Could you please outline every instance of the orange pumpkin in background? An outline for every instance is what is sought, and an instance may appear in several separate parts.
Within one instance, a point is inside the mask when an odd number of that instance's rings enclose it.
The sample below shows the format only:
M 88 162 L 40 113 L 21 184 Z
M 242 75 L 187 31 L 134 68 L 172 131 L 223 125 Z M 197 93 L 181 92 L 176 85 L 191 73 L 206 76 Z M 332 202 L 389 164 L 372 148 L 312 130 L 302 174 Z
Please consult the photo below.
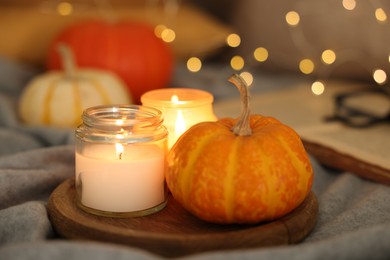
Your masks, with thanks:
M 116 22 L 109 22 L 97 20 L 87 20 L 89 21 L 78 22 L 66 28 L 53 40 L 49 49 L 47 60 L 47 68 L 51 70 L 56 70 L 61 68 L 61 63 L 60 58 L 56 50 L 57 44 L 61 42 L 66 44 L 73 50 L 77 64 L 80 68 L 87 67 L 91 67 L 103 69 L 111 71 L 119 75 L 126 84 L 132 96 L 135 103 L 139 103 L 141 95 L 149 90 L 166 87 L 170 82 L 173 72 L 174 57 L 169 46 L 159 38 L 155 36 L 154 29 L 148 24 L 141 22 L 122 21 Z
M 178 140 L 169 152 L 166 178 L 168 186 L 173 196 L 183 207 L 196 216 L 208 222 L 228 224 L 237 223 L 243 223 L 250 224 L 277 219 L 289 213 L 301 204 L 311 189 L 313 178 L 313 171 L 308 157 L 300 138 L 294 130 L 273 118 L 259 115 L 250 115 L 247 85 L 239 76 L 235 75 L 230 79 L 240 90 L 244 108 L 239 119 L 225 118 L 215 122 L 205 122 L 197 124 L 185 132 Z

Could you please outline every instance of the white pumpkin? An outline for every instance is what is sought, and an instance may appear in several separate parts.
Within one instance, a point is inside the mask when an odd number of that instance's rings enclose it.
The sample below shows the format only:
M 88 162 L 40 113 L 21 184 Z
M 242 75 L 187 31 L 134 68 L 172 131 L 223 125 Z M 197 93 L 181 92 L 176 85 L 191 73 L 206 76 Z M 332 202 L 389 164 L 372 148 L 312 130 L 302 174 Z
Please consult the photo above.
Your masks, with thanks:
M 76 69 L 73 60 L 71 51 L 66 46 L 62 45 L 59 48 L 65 68 L 64 72 L 58 71 L 51 71 L 33 78 L 28 84 L 21 95 L 19 102 L 19 113 L 21 118 L 26 124 L 35 125 L 47 125 L 61 127 L 76 127 L 81 121 L 82 112 L 89 107 L 98 105 L 115 104 L 128 104 L 132 102 L 131 97 L 124 83 L 114 74 L 110 72 L 96 69 Z

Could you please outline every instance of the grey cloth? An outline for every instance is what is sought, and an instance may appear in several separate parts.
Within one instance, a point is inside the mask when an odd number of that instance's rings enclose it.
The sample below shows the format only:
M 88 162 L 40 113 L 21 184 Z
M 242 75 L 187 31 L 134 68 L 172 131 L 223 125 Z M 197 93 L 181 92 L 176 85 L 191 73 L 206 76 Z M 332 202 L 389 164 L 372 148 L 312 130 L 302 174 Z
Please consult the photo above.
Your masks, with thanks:
M 18 95 L 7 91 L 12 87 L 8 85 L 0 90 L 0 242 L 0 259 L 24 260 L 31 259 L 153 259 L 160 257 L 144 250 L 116 244 L 90 241 L 80 241 L 63 239 L 57 236 L 49 220 L 46 207 L 48 198 L 53 190 L 61 183 L 74 175 L 74 149 L 73 131 L 46 127 L 27 127 L 20 123 L 15 110 Z M 390 187 L 362 179 L 351 173 L 334 171 L 324 167 L 311 157 L 315 173 L 315 178 L 312 190 L 319 200 L 319 213 L 317 225 L 307 238 L 299 244 L 286 246 L 233 250 L 218 250 L 182 257 L 192 259 L 390 259 Z M 192 73 L 186 86 L 200 88 L 206 82 L 210 83 L 205 89 L 213 92 L 218 99 L 223 99 L 224 95 L 219 86 L 222 78 L 226 78 L 227 71 L 216 67 L 206 67 L 207 76 L 201 73 L 195 77 Z M 258 83 L 265 82 L 279 86 L 285 84 L 288 78 L 276 79 L 259 73 L 256 77 Z M 185 71 L 178 68 L 173 85 L 182 86 L 186 77 Z M 20 77 L 20 68 L 7 73 L 7 77 Z M 0 71 L 9 64 L 0 61 Z M 0 83 L 1 88 L 13 80 L 8 80 Z M 16 89 L 23 89 L 20 85 Z

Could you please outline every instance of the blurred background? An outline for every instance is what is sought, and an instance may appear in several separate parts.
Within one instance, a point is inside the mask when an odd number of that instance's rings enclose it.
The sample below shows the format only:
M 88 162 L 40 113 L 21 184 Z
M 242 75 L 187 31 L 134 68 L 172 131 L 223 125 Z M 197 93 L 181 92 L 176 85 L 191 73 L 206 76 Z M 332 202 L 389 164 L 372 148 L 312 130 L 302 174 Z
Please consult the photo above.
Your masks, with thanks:
M 67 27 L 81 20 L 89 19 L 142 21 L 153 26 L 156 34 L 172 49 L 176 66 L 175 73 L 179 70 L 186 70 L 192 73 L 185 76 L 192 77 L 211 64 L 217 64 L 228 73 L 235 72 L 243 74 L 250 84 L 253 80 L 253 75 L 258 72 L 283 73 L 293 74 L 319 84 L 319 92 L 323 91 L 326 80 L 330 78 L 340 78 L 349 80 L 367 82 L 377 85 L 386 85 L 389 71 L 389 55 L 390 51 L 389 26 L 387 14 L 390 7 L 390 2 L 384 1 L 329 0 L 266 1 L 262 0 L 218 0 L 214 1 L 200 0 L 74 0 L 1 0 L 0 5 L 0 56 L 8 60 L 30 66 L 48 69 L 47 60 L 53 39 Z M 172 80 L 167 85 L 176 85 Z

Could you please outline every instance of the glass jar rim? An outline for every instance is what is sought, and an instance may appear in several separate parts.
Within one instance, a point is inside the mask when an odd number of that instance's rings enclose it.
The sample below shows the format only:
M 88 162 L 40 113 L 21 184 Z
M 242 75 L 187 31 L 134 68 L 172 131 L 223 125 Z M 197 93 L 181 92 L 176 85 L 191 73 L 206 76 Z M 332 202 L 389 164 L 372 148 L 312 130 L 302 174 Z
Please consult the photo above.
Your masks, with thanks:
M 141 103 L 148 106 L 152 104 L 154 106 L 168 108 L 185 108 L 201 106 L 206 105 L 211 105 L 214 99 L 212 94 L 206 91 L 198 89 L 186 88 L 164 88 L 162 89 L 158 89 L 152 90 L 147 92 L 141 96 Z M 172 100 L 176 94 L 177 100 Z
M 157 126 L 161 125 L 163 120 L 161 111 L 155 108 L 151 107 L 136 105 L 114 104 L 112 105 L 100 105 L 87 108 L 83 112 L 82 117 L 84 124 L 96 127 L 107 127 L 111 126 L 122 127 L 133 126 L 136 124 L 141 124 L 145 126 Z

